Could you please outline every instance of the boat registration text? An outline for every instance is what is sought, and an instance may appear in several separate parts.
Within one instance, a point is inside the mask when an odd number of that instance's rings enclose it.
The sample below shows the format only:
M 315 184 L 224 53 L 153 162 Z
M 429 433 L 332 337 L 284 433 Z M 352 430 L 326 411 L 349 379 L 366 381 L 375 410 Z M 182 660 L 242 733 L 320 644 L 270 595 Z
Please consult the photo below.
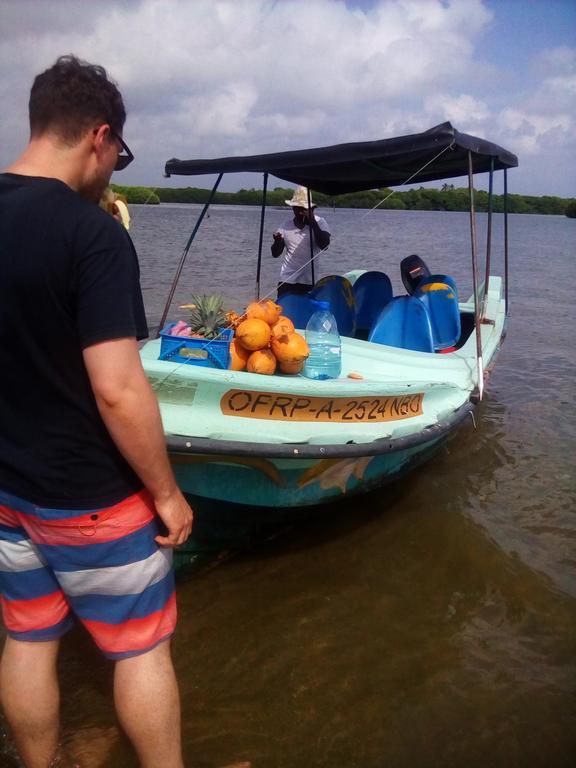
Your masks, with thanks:
M 324 397 L 309 397 L 298 395 L 233 389 L 226 392 L 221 399 L 221 410 L 224 415 L 258 419 L 327 422 L 383 422 L 411 418 L 422 414 L 424 393 L 414 393 L 406 395 L 395 395 L 364 398 Z

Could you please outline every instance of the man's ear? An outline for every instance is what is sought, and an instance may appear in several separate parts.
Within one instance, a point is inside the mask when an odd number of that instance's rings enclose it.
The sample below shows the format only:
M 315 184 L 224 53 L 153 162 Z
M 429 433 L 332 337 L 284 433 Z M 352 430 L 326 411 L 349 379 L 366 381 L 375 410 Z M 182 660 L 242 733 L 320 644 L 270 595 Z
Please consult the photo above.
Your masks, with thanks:
M 93 139 L 93 144 L 95 151 L 99 154 L 102 150 L 104 148 L 105 144 L 109 142 L 110 136 L 110 126 L 107 124 L 101 124 L 97 129 L 93 129 L 92 133 Z

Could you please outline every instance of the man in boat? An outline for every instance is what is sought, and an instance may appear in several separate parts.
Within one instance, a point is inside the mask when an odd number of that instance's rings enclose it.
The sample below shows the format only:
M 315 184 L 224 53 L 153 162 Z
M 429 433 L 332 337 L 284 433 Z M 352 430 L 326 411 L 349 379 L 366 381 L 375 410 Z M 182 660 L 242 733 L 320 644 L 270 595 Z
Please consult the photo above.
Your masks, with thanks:
M 177 623 L 171 548 L 183 542 L 191 532 L 192 512 L 178 488 L 168 460 L 157 401 L 141 365 L 136 340 L 148 336 L 136 253 L 123 227 L 97 205 L 114 170 L 123 170 L 133 157 L 121 136 L 126 115 L 121 94 L 102 68 L 66 55 L 35 79 L 29 101 L 31 137 L 25 152 L 0 176 L 0 333 L 5 370 L 0 379 L 0 585 L 4 623 L 8 633 L 0 665 L 1 702 L 23 761 L 28 768 L 46 768 L 57 753 L 59 696 L 56 663 L 60 637 L 79 619 L 105 654 L 115 661 L 114 698 L 119 719 L 144 765 L 182 768 L 179 695 L 170 653 L 170 638 Z
M 286 250 L 281 267 L 278 288 L 278 298 L 287 293 L 306 293 L 313 287 L 313 273 L 311 259 L 310 237 L 312 236 L 314 257 L 330 245 L 330 234 L 326 220 L 314 213 L 315 206 L 310 195 L 310 209 L 308 205 L 308 190 L 304 187 L 296 187 L 291 200 L 284 201 L 292 207 L 293 217 L 285 222 L 274 234 L 271 248 L 272 256 L 277 258 Z M 317 273 L 318 263 L 315 258 L 314 266 Z

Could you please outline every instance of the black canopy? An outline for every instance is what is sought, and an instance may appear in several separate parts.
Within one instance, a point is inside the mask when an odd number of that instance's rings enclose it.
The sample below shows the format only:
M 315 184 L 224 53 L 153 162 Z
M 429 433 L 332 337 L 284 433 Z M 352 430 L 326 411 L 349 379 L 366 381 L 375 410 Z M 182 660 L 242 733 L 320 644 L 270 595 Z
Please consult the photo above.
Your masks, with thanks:
M 237 172 L 267 172 L 281 179 L 327 194 L 333 195 L 370 189 L 443 179 L 466 175 L 468 171 L 468 151 L 472 152 L 474 173 L 489 171 L 492 157 L 495 170 L 518 166 L 517 157 L 503 148 L 486 140 L 459 132 L 448 121 L 421 133 L 376 141 L 348 143 L 325 147 L 260 155 L 192 160 L 171 159 L 165 164 L 166 175 L 198 175 Z

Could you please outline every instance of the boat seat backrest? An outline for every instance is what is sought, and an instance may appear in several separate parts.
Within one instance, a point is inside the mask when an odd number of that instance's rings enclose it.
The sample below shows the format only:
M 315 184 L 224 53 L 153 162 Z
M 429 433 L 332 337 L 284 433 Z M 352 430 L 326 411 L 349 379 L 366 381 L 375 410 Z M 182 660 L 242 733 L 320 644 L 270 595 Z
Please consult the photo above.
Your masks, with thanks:
M 367 271 L 358 277 L 353 286 L 353 291 L 356 303 L 356 330 L 369 331 L 381 311 L 393 298 L 393 291 L 390 279 L 385 273 L 377 271 Z
M 369 334 L 368 341 L 416 351 L 434 352 L 430 319 L 425 306 L 420 300 L 411 296 L 403 296 L 392 299 L 381 312 Z
M 432 330 L 433 341 L 435 350 L 443 350 L 455 346 L 460 338 L 461 332 L 461 325 L 457 294 L 453 280 L 449 278 L 444 282 L 427 278 L 420 283 L 414 294 L 425 306 L 429 314 Z M 447 276 L 437 276 L 441 278 Z
M 304 294 L 292 293 L 286 293 L 276 301 L 282 308 L 282 314 L 290 319 L 298 329 L 305 329 L 308 321 L 317 308 L 316 304 L 309 293 Z
M 329 301 L 331 311 L 337 322 L 339 333 L 344 336 L 353 336 L 356 328 L 356 305 L 352 285 L 348 279 L 339 275 L 331 275 L 323 278 L 311 289 L 310 294 L 315 300 Z
M 453 277 L 443 274 L 433 274 L 428 276 L 421 279 L 417 286 L 417 289 L 429 283 L 439 282 L 440 283 L 446 283 L 457 293 L 457 289 L 456 282 Z

